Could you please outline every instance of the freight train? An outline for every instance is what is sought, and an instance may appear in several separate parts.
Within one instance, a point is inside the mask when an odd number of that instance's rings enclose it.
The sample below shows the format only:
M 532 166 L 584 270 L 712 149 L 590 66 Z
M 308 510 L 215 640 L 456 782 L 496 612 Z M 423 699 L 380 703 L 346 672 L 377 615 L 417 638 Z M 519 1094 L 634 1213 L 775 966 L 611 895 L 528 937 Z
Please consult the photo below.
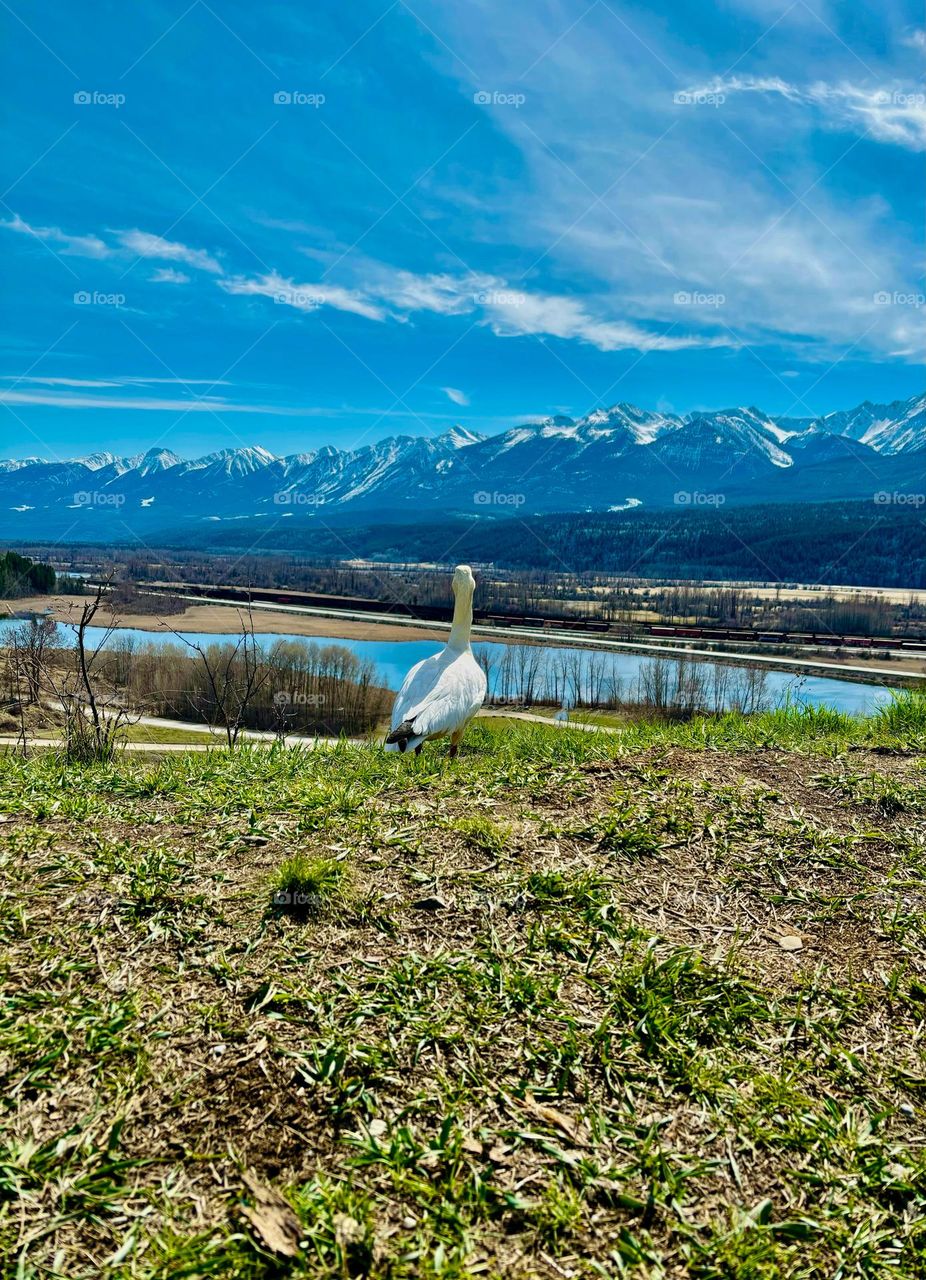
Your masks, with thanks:
M 559 632 L 606 635 L 615 640 L 667 639 L 762 644 L 843 647 L 880 650 L 895 649 L 926 654 L 926 635 L 878 636 L 839 634 L 828 631 L 761 629 L 681 625 L 648 622 L 622 623 L 593 618 L 551 618 L 538 615 L 499 612 L 475 609 L 473 621 L 478 625 L 538 629 L 555 634 Z M 414 618 L 424 622 L 447 621 L 448 606 L 420 604 L 414 601 L 389 601 L 297 591 L 279 588 L 250 588 L 227 585 L 210 585 L 169 582 L 138 583 L 142 589 L 172 592 L 244 603 L 275 604 L 339 612 L 375 614 Z

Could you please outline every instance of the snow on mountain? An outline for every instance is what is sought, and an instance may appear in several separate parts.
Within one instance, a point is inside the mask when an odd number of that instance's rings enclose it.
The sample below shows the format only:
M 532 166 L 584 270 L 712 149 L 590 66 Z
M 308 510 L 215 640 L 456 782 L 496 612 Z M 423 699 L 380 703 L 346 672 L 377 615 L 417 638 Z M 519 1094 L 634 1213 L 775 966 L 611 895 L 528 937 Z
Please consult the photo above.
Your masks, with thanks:
M 869 445 L 880 453 L 888 455 L 926 448 L 926 396 L 920 395 L 905 401 L 896 401 L 889 404 L 876 404 L 866 401 L 850 410 L 834 412 L 815 419 L 805 421 L 804 428 L 815 428 Z M 784 425 L 784 419 L 777 419 L 779 425 Z
M 172 529 L 193 521 L 312 517 L 320 508 L 372 513 L 401 512 L 408 518 L 430 519 L 435 512 L 464 512 L 483 519 L 521 512 L 622 509 L 632 504 L 670 506 L 679 492 L 724 493 L 724 501 L 807 501 L 821 498 L 861 497 L 899 485 L 920 492 L 925 485 L 926 427 L 926 395 L 888 405 L 866 404 L 815 419 L 773 418 L 753 406 L 679 414 L 648 411 L 624 402 L 577 419 L 559 415 L 519 423 L 494 436 L 483 436 L 457 424 L 437 436 L 394 436 L 350 451 L 328 446 L 280 458 L 261 446 L 229 448 L 187 461 L 159 445 L 128 459 L 104 451 L 64 463 L 25 458 L 0 463 L 0 512 L 15 510 L 18 530 L 28 519 L 42 532 L 60 514 L 62 532 L 73 525 L 75 505 L 85 508 L 80 523 L 102 534 L 117 512 L 123 525 L 139 520 L 146 529 Z M 118 501 L 86 500 L 87 493 L 118 496 Z
M 480 441 L 486 437 L 458 425 L 457 424 L 437 439 L 452 448 L 463 448 Z
M 277 461 L 276 456 L 260 446 L 229 448 L 215 452 L 199 460 L 200 467 L 213 471 L 217 470 L 229 476 L 240 476 L 249 475 L 273 462 Z
M 621 402 L 609 409 L 597 409 L 579 421 L 581 428 L 589 428 L 594 431 L 625 432 L 638 444 L 650 444 L 661 435 L 682 425 L 683 419 L 677 415 L 646 411 L 625 402 Z
M 720 463 L 725 456 L 731 465 L 747 459 L 760 463 L 764 461 L 776 467 L 785 468 L 793 465 L 793 458 L 775 442 L 783 432 L 768 418 L 757 410 L 749 407 L 690 415 L 684 426 L 665 438 L 665 447 L 661 452 L 667 457 L 675 457 L 690 464 L 696 457 L 699 463 L 711 455 Z
M 887 409 L 900 411 L 872 423 L 861 439 L 861 443 L 867 444 L 882 453 L 891 454 L 915 451 L 926 447 L 926 395 L 903 402 L 896 402 Z
M 157 447 L 153 447 L 146 452 L 135 456 L 127 460 L 127 470 L 136 471 L 139 475 L 144 476 L 160 471 L 166 470 L 183 463 L 183 459 L 171 451 Z
M 88 456 L 72 460 L 93 471 L 97 471 L 116 464 L 119 464 L 121 460 L 114 454 L 107 452 L 98 452 Z

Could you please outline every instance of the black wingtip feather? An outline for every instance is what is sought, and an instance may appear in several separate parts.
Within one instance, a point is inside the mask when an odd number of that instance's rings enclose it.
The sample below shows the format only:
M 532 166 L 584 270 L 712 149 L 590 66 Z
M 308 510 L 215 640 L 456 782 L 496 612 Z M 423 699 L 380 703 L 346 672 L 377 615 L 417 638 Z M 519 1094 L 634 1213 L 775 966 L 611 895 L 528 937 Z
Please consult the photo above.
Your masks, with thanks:
M 413 721 L 409 720 L 405 720 L 390 733 L 385 740 L 386 744 L 391 745 L 398 745 L 401 753 L 405 751 L 410 740 L 416 736 Z

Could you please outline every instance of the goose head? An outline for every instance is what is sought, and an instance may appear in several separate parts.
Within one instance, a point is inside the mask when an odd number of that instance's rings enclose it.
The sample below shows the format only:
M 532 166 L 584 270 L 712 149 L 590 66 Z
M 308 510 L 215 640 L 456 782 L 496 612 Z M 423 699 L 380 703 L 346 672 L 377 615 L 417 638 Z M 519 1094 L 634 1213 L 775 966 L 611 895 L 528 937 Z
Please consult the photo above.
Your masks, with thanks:
M 452 587 L 455 598 L 467 595 L 471 597 L 475 590 L 475 578 L 469 565 L 459 565 L 455 568 L 452 580 Z

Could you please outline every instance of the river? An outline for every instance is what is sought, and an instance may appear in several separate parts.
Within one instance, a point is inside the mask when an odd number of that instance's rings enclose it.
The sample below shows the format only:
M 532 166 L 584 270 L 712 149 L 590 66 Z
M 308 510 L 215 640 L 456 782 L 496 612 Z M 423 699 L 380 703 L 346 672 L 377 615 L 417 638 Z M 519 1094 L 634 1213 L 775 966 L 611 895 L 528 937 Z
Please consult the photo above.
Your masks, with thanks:
M 490 687 L 494 695 L 514 698 L 526 679 L 531 679 L 535 700 L 574 702 L 577 682 L 586 691 L 601 697 L 616 689 L 629 698 L 653 669 L 652 655 L 604 651 L 565 645 L 550 646 L 476 642 L 473 651 L 488 663 Z M 764 673 L 763 704 L 776 705 L 788 699 L 814 705 L 825 705 L 851 714 L 868 714 L 891 698 L 890 691 L 884 687 L 823 676 L 805 676 L 770 669 Z M 440 650 L 441 641 L 390 641 L 300 637 L 279 633 L 264 633 L 255 637 L 265 650 L 278 640 L 342 646 L 374 666 L 377 682 L 397 690 L 410 666 Z M 687 669 L 700 669 L 707 681 L 730 685 L 718 698 L 727 703 L 742 690 L 743 670 L 724 664 L 725 675 L 714 676 L 716 663 L 691 659 Z M 173 635 L 121 627 L 111 635 L 110 645 L 130 639 L 138 646 L 180 644 Z M 180 631 L 185 640 L 205 646 L 235 639 L 229 635 Z M 94 647 L 104 639 L 104 628 L 88 627 L 87 642 Z M 659 659 L 672 679 L 679 672 L 676 658 Z M 0 646 L 16 622 L 0 619 Z M 58 630 L 73 643 L 73 628 L 62 624 Z

